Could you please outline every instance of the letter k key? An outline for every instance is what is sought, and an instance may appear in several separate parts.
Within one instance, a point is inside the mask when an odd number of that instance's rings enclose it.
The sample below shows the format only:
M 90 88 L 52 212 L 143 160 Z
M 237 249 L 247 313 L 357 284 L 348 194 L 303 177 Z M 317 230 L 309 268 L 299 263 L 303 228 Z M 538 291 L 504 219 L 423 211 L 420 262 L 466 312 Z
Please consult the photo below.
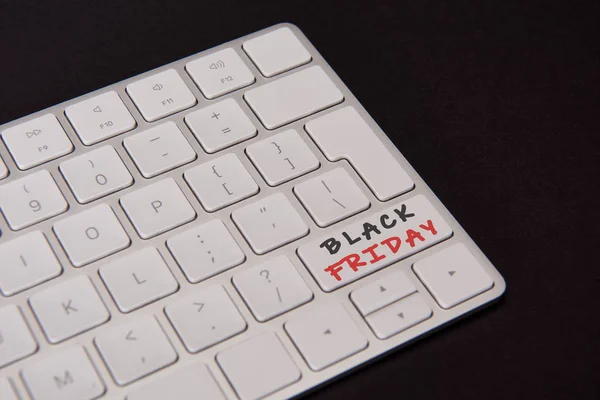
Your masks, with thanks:
M 70 315 L 71 312 L 76 312 L 80 311 L 76 308 L 72 306 L 72 299 L 70 299 L 65 303 L 61 303 L 64 311 L 67 315 Z

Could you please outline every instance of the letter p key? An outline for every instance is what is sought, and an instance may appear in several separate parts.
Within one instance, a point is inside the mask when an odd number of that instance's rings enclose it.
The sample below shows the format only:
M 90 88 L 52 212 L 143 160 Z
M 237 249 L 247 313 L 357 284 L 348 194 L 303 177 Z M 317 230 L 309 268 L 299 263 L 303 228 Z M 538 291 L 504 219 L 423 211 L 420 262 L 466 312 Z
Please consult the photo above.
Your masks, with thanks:
M 161 201 L 157 200 L 156 201 L 152 201 L 151 204 L 152 207 L 156 213 L 159 213 L 159 208 L 161 208 L 163 204 Z

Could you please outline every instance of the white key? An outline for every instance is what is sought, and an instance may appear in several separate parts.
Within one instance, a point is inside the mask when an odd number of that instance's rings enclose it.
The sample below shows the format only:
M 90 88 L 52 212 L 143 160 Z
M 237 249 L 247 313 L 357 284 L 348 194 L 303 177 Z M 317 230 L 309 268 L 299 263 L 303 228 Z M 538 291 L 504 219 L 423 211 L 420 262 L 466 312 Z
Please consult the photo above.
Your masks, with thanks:
M 127 168 L 115 150 L 112 146 L 105 146 L 66 161 L 60 164 L 60 169 L 77 200 L 81 203 L 87 203 L 120 190 L 133 184 L 133 179 Z
M 65 109 L 65 113 L 70 122 L 81 140 L 86 145 L 91 145 L 131 130 L 136 127 L 136 122 L 116 92 L 110 91 L 70 106 Z
M 232 218 L 254 251 L 258 254 L 263 254 L 282 246 L 308 234 L 309 228 L 296 211 L 283 193 L 276 193 L 262 199 L 233 211 Z
M 463 302 L 488 290 L 493 287 L 495 283 L 463 243 L 458 243 L 415 263 L 413 267 L 416 274 L 432 294 L 442 308 L 449 309 Z
M 186 69 L 205 97 L 209 99 L 212 99 L 251 84 L 255 81 L 255 77 L 232 47 L 225 49 L 190 62 L 186 64 Z
M 259 399 L 284 388 L 301 379 L 301 373 L 275 333 L 271 332 L 264 332 L 245 341 L 221 352 L 217 356 L 217 361 L 241 400 L 252 400 Z
M 5 143 L 13 157 L 19 169 L 24 170 L 31 168 L 69 153 L 73 151 L 73 145 L 57 119 L 53 114 L 48 114 L 9 128 L 1 132 L 2 137 Z
M 0 368 L 34 353 L 37 350 L 38 346 L 18 307 L 15 305 L 9 305 L 0 308 Z
M 285 323 L 285 328 L 288 333 L 312 370 L 319 371 L 356 353 L 366 348 L 368 342 L 348 313 L 341 304 L 333 302 L 313 309 Z
M 220 209 L 249 197 L 259 192 L 259 187 L 235 154 L 230 153 L 195 167 L 185 172 L 184 177 L 203 207 L 210 212 Z
M 155 317 L 151 315 L 146 315 L 130 322 L 106 330 L 96 337 L 95 343 L 117 384 L 125 385 L 176 362 L 178 356 Z
M 354 291 L 350 295 L 351 299 L 363 316 L 368 315 L 384 307 L 417 291 L 416 288 L 403 271 L 397 271 L 392 273 L 385 275 L 374 282 L 368 285 Z
M 312 114 L 344 101 L 344 96 L 327 75 L 320 66 L 313 66 L 248 91 L 243 95 L 245 99 L 267 129 L 274 129 Z
M 177 126 L 172 120 L 163 124 L 126 138 L 123 143 L 127 151 L 144 177 L 150 178 L 190 162 L 196 159 L 196 153 Z
M 248 156 L 255 165 L 263 177 L 270 186 L 275 186 L 288 181 L 318 168 L 320 164 L 316 157 L 294 129 L 290 129 L 248 146 L 246 150 Z
M 194 353 L 221 342 L 244 331 L 247 325 L 245 321 L 223 287 L 219 285 L 212 285 L 201 289 L 186 297 L 166 307 L 165 312 L 188 351 Z
M 150 238 L 184 224 L 192 220 L 196 217 L 196 213 L 173 178 L 168 178 L 130 193 L 124 196 L 120 199 L 121 205 L 130 219 L 139 235 L 144 239 Z
M 62 213 L 68 209 L 68 205 L 61 192 L 50 173 L 46 170 L 41 170 L 32 174 L 11 182 L 0 186 L 0 207 L 8 223 L 13 230 L 19 230 L 27 227 Z
M 340 221 L 369 208 L 370 202 L 366 196 L 349 175 L 343 168 L 337 168 L 299 184 L 294 187 L 294 192 L 312 217 L 317 225 L 321 227 L 325 227 Z
M 8 378 L 0 378 L 0 399 L 5 400 L 19 400 L 16 393 L 15 394 L 14 388 L 11 382 Z
M 379 339 L 384 340 L 394 335 L 420 323 L 428 319 L 432 316 L 432 311 L 419 294 L 413 294 L 408 297 L 386 307 L 367 316 L 366 320 L 375 334 Z
M 188 114 L 185 118 L 185 122 L 196 137 L 204 149 L 208 153 L 213 153 L 253 137 L 257 134 L 257 130 L 238 104 L 232 97 Z
M 288 27 L 284 27 L 244 42 L 243 48 L 264 76 L 270 77 L 310 62 L 312 58 L 310 54 L 294 34 Z
M 48 339 L 52 343 L 57 343 L 102 324 L 108 320 L 110 315 L 90 279 L 86 276 L 80 276 L 66 281 L 36 293 L 29 300 L 30 304 Z
M 386 201 L 401 194 L 413 189 L 415 184 L 364 120 L 352 106 L 348 106 L 312 120 L 305 125 L 307 131 L 330 161 L 337 161 L 343 158 L 348 160 L 371 189 L 377 198 L 382 201 Z
M 99 269 L 99 273 L 120 310 L 126 313 L 164 297 L 176 291 L 179 286 L 168 267 L 155 247 L 148 247 L 130 254 Z
M 0 245 L 0 286 L 0 292 L 6 296 L 10 296 L 60 275 L 62 268 L 43 233 L 39 231 L 33 231 Z
M 126 90 L 145 120 L 151 122 L 191 107 L 197 103 L 196 99 L 190 90 L 175 69 L 170 69 L 140 80 L 128 85 Z
M 9 171 L 6 165 L 0 156 L 0 180 L 8 176 Z
M 239 246 L 221 220 L 216 219 L 186 231 L 168 240 L 167 246 L 188 280 L 194 284 L 221 272 L 241 264 L 245 261 L 245 256 Z
M 26 366 L 22 371 L 22 377 L 33 398 L 37 399 L 86 400 L 95 399 L 105 393 L 105 387 L 86 351 L 83 347 L 76 346 L 41 360 L 31 365 Z
M 167 399 L 188 400 L 208 399 L 215 400 L 226 400 L 226 398 L 207 367 L 203 364 L 197 363 L 180 368 L 166 376 L 140 388 L 135 390 L 127 395 L 127 400 L 163 400 Z
M 110 255 L 126 248 L 131 244 L 130 239 L 109 205 L 101 204 L 87 210 L 59 221 L 53 227 L 54 231 L 74 266 L 80 267 Z
M 312 300 L 313 294 L 287 256 L 282 255 L 246 270 L 233 276 L 233 282 L 258 321 L 263 322 Z
M 315 279 L 324 291 L 329 292 L 436 244 L 452 236 L 452 230 L 423 194 L 396 203 L 388 208 L 355 220 L 336 231 L 332 231 L 326 236 L 298 247 L 298 254 Z

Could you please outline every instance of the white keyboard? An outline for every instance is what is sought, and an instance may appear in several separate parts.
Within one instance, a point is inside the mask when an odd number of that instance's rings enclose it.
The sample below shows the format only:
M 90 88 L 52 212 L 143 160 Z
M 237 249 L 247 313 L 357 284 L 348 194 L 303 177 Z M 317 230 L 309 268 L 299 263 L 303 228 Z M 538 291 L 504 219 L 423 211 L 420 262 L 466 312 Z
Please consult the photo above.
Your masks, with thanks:
M 296 26 L 280 24 L 4 125 L 0 129 L 0 399 L 228 399 L 291 398 L 425 334 L 500 297 L 506 288 L 501 276 Z

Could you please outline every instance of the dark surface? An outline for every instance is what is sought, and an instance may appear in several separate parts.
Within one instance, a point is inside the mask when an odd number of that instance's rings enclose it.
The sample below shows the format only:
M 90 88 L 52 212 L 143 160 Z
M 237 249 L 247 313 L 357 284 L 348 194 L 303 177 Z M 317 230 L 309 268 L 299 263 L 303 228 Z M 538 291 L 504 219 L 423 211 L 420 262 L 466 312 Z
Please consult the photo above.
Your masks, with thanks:
M 35 6 L 15 1 L 0 1 L 0 124 L 285 20 L 300 27 L 506 278 L 508 288 L 505 296 L 497 305 L 310 394 L 309 398 L 497 399 L 520 398 L 599 398 L 600 367 L 598 303 L 600 280 L 598 254 L 591 247 L 598 239 L 598 156 L 598 147 L 591 142 L 600 132 L 600 13 L 598 2 L 571 1 L 561 5 L 546 1 L 478 2 L 474 1 L 318 2 L 280 0 L 269 2 L 198 1 L 182 4 L 172 1 L 75 2 L 69 6 L 45 0 Z

